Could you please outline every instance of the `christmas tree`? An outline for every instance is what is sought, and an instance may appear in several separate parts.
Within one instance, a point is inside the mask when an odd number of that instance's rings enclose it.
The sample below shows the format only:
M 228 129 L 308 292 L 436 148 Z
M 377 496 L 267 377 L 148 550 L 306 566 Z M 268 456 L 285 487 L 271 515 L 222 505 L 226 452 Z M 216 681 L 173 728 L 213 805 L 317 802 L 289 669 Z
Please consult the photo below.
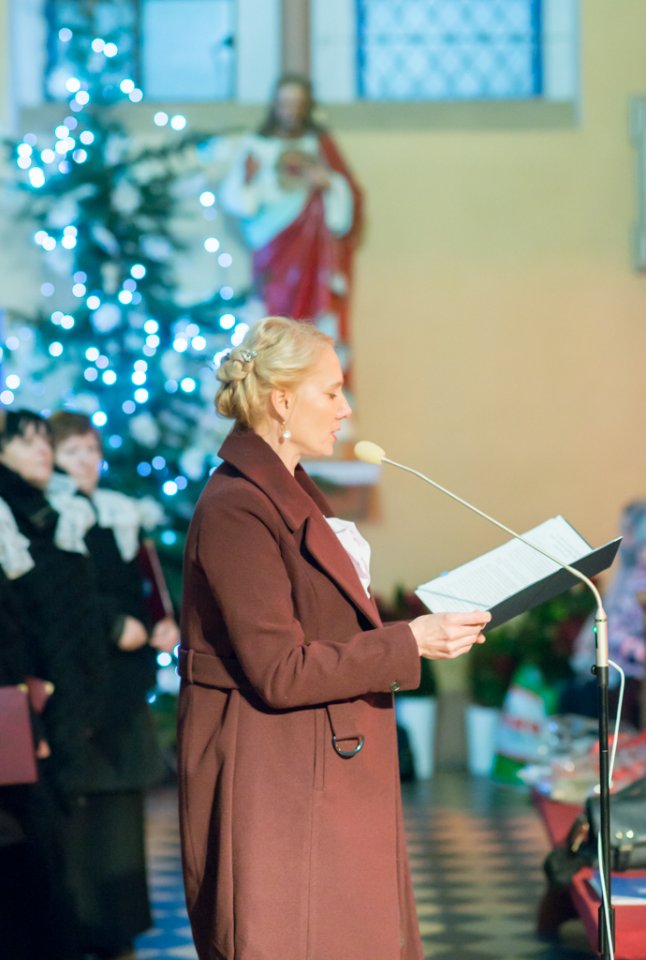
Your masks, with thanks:
M 216 198 L 210 190 L 191 193 L 199 158 L 195 148 L 208 137 L 187 132 L 185 117 L 156 113 L 149 138 L 141 134 L 142 120 L 135 114 L 144 95 L 132 77 L 132 4 L 123 0 L 79 0 L 48 5 L 51 46 L 47 96 L 61 103 L 61 118 L 50 137 L 28 133 L 10 146 L 17 165 L 15 186 L 34 225 L 34 240 L 42 259 L 34 268 L 42 271 L 42 302 L 36 316 L 11 316 L 4 329 L 2 403 L 46 412 L 63 407 L 88 412 L 105 437 L 110 486 L 136 496 L 151 495 L 161 501 L 169 521 L 161 536 L 162 544 L 180 546 L 187 519 L 227 427 L 213 413 L 214 371 L 222 355 L 245 335 L 244 295 L 223 281 L 209 299 L 193 302 L 190 290 L 179 285 L 174 265 L 178 255 L 191 255 L 174 226 L 174 215 L 188 196 L 203 218 L 202 248 L 215 255 L 213 271 L 223 273 L 231 258 L 212 231 Z

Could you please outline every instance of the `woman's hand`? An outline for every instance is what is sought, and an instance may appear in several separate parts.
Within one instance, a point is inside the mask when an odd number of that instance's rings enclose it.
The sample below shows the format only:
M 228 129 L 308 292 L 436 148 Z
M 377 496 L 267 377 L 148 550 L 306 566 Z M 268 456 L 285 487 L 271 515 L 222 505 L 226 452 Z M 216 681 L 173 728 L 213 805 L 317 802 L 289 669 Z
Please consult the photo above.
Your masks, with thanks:
M 143 623 L 137 619 L 131 616 L 126 616 L 124 620 L 122 631 L 117 642 L 118 649 L 125 651 L 133 651 L 139 649 L 147 643 L 148 635 L 145 627 Z
M 416 640 L 420 656 L 435 660 L 454 659 L 468 652 L 475 643 L 482 643 L 486 640 L 481 631 L 491 619 L 491 613 L 483 611 L 471 611 L 467 613 L 453 613 L 431 614 L 418 617 L 409 623 Z
M 149 643 L 152 647 L 161 652 L 172 653 L 175 647 L 179 643 L 180 637 L 180 633 L 179 628 L 175 620 L 171 617 L 165 617 L 156 624 L 152 632 Z

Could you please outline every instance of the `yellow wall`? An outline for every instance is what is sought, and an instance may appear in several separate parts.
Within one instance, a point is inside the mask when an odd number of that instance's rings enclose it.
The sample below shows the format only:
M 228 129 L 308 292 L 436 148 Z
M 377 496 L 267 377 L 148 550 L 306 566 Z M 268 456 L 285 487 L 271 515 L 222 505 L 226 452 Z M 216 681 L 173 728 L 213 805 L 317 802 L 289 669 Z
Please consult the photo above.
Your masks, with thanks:
M 525 529 L 560 511 L 595 545 L 614 536 L 620 507 L 631 497 L 646 495 L 646 438 L 644 434 L 646 341 L 646 277 L 633 270 L 630 237 L 636 214 L 635 154 L 628 135 L 628 97 L 646 93 L 646 4 L 641 0 L 582 0 L 582 98 L 580 123 L 568 129 L 424 130 L 402 133 L 369 129 L 340 133 L 341 144 L 360 176 L 368 197 L 369 229 L 359 258 L 354 333 L 359 435 L 378 441 L 391 456 L 426 472 L 516 528 Z M 379 520 L 364 527 L 373 545 L 373 575 L 376 588 L 387 591 L 396 582 L 413 585 L 500 542 L 504 536 L 411 477 L 385 467 Z

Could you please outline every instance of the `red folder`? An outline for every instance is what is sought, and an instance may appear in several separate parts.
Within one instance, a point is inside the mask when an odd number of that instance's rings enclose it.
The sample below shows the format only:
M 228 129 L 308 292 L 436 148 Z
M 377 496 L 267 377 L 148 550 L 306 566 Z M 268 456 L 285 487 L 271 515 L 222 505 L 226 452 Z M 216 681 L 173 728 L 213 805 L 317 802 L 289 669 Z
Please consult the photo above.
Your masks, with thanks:
M 37 770 L 29 704 L 29 692 L 26 685 L 0 687 L 0 785 L 34 783 L 37 779 Z

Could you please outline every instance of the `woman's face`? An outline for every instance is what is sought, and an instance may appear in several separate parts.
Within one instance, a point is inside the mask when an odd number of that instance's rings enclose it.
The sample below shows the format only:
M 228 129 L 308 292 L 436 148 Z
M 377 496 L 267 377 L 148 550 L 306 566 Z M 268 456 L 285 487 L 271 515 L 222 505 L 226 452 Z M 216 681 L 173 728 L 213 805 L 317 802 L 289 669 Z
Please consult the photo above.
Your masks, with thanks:
M 51 476 L 53 468 L 53 454 L 50 439 L 47 433 L 39 428 L 34 424 L 30 423 L 23 434 L 15 436 L 5 444 L 0 454 L 0 462 L 23 478 L 27 482 L 40 489 L 44 489 L 47 485 Z
M 295 136 L 301 133 L 309 110 L 309 98 L 306 90 L 300 85 L 296 83 L 286 83 L 277 90 L 274 108 L 275 115 L 280 131 L 287 136 Z
M 81 491 L 87 494 L 92 494 L 97 487 L 100 469 L 103 457 L 99 441 L 94 431 L 89 433 L 72 435 L 56 445 L 55 452 L 55 459 L 56 465 L 70 475 Z
M 297 456 L 328 456 L 333 453 L 335 440 L 343 420 L 350 416 L 351 410 L 343 392 L 343 375 L 339 360 L 333 348 L 326 344 L 317 363 L 296 390 L 291 393 L 286 426 L 292 434 L 289 443 Z

